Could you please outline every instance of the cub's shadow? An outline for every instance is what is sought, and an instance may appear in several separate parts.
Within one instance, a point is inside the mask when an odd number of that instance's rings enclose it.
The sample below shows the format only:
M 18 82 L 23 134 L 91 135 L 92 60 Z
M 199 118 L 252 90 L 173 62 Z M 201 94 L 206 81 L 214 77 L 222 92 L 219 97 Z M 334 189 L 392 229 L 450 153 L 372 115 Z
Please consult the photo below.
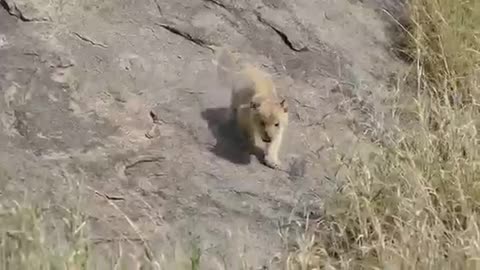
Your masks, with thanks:
M 248 151 L 248 144 L 246 139 L 236 125 L 236 121 L 230 118 L 230 113 L 229 108 L 210 108 L 202 111 L 202 118 L 206 120 L 209 128 L 216 140 L 216 144 L 209 150 L 218 156 L 237 164 L 243 164 L 245 165 L 250 163 L 250 155 Z

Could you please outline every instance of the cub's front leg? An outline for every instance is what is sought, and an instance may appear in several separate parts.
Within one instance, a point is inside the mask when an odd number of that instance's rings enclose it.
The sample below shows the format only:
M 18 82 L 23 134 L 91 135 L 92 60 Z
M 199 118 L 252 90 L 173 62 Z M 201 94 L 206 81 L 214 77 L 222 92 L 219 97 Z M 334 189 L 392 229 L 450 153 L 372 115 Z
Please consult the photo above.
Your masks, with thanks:
M 279 134 L 271 143 L 267 145 L 266 150 L 265 157 L 265 161 L 266 165 L 274 169 L 280 169 L 282 165 L 279 159 L 279 152 L 283 139 L 283 129 Z

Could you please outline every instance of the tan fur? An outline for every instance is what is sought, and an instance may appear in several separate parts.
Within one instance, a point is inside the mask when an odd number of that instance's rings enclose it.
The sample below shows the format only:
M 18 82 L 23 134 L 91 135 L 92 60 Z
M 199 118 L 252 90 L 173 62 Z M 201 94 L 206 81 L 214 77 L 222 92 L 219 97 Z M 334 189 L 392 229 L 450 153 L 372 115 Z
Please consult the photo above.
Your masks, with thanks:
M 233 87 L 231 102 L 231 108 L 232 112 L 235 116 L 240 128 L 244 131 L 248 138 L 251 145 L 251 152 L 259 148 L 264 150 L 266 165 L 273 168 L 280 168 L 279 151 L 283 140 L 283 136 L 288 124 L 288 107 L 285 100 L 278 97 L 274 84 L 269 75 L 257 68 L 252 66 L 245 66 L 240 74 L 248 82 L 242 86 L 238 84 Z

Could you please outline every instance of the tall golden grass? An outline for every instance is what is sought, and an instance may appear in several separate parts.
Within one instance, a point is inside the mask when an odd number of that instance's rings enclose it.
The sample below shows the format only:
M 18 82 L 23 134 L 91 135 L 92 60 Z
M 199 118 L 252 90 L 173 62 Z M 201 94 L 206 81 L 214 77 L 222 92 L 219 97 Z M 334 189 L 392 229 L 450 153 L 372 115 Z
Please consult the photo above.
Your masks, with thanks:
M 403 96 L 413 98 L 415 106 L 407 111 L 399 99 L 393 110 L 399 115 L 406 113 L 412 117 L 399 119 L 399 124 L 381 139 L 378 153 L 369 161 L 355 158 L 343 164 L 348 170 L 347 182 L 342 191 L 329 199 L 326 205 L 326 215 L 321 232 L 316 235 L 316 243 L 309 251 L 320 261 L 313 265 L 299 264 L 294 269 L 334 268 L 339 269 L 480 269 L 480 153 L 478 128 L 480 121 L 478 97 L 480 89 L 480 0 L 410 0 L 409 5 L 410 22 L 408 36 L 408 52 L 413 60 L 412 66 L 414 71 L 408 76 L 416 83 L 403 86 Z

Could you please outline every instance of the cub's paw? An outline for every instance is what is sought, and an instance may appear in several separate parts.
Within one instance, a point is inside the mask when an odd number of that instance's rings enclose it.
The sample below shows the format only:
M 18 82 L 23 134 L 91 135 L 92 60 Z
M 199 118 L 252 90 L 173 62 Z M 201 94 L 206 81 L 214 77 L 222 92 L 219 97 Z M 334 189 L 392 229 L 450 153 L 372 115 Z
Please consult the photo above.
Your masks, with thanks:
M 283 165 L 277 160 L 270 158 L 266 157 L 268 158 L 265 158 L 265 165 L 273 169 L 281 169 L 281 165 Z

